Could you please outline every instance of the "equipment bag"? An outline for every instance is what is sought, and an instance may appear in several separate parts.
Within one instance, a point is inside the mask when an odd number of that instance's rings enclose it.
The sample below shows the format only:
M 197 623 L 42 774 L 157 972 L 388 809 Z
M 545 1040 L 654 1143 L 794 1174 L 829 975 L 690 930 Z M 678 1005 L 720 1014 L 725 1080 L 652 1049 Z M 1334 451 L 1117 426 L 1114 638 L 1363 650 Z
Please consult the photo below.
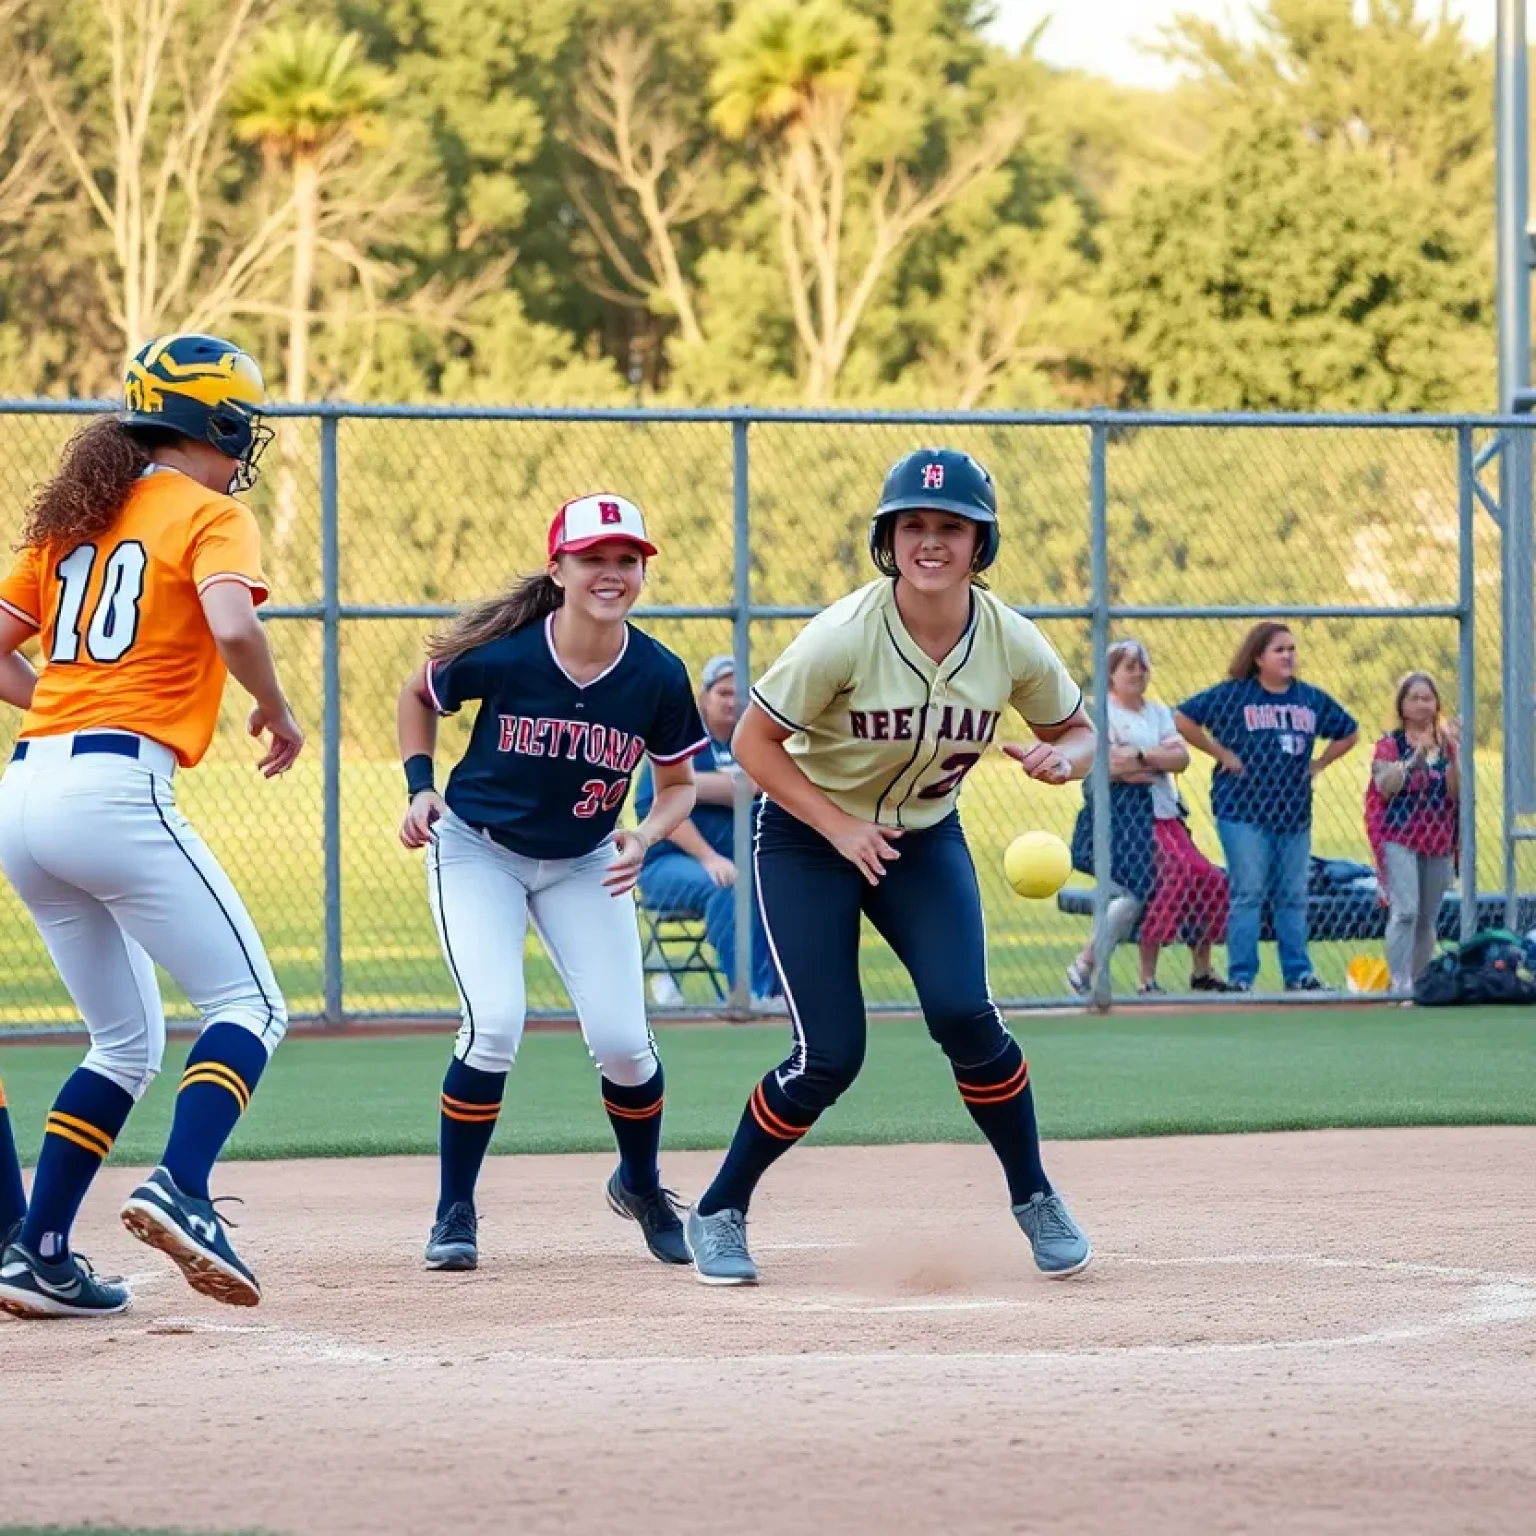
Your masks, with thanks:
M 1501 928 L 1481 931 L 1465 944 L 1448 946 L 1439 953 L 1414 984 L 1414 1002 L 1424 1006 L 1443 1006 L 1536 1003 L 1536 960 L 1527 944 L 1514 934 Z

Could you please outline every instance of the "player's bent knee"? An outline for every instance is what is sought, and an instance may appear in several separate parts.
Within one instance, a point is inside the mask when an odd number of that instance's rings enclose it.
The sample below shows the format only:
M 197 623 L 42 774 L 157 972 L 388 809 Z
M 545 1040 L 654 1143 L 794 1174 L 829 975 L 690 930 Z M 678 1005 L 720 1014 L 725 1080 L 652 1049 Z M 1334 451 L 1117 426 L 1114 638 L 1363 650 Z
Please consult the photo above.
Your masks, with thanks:
M 648 1046 L 637 1050 L 606 1052 L 593 1057 L 603 1078 L 619 1087 L 639 1087 L 651 1081 L 659 1065 L 659 1060 L 653 1049 Z
M 204 1029 L 216 1023 L 230 1024 L 246 1029 L 260 1040 L 270 1055 L 286 1035 L 289 1019 L 285 1002 L 279 993 L 271 992 L 265 995 L 256 992 L 247 997 L 204 1008 L 201 1013 Z
M 137 1103 L 158 1075 L 161 1063 L 161 1052 L 149 1050 L 147 1040 L 142 1047 L 91 1047 L 81 1066 L 117 1085 Z
M 829 1107 L 852 1086 L 862 1068 L 864 1052 L 862 1047 L 833 1053 L 815 1053 L 810 1056 L 801 1072 L 783 1083 L 785 1091 L 794 1101 L 819 1112 Z
M 987 1000 L 969 1008 L 949 1009 L 924 1017 L 930 1035 L 955 1065 L 968 1067 L 982 1064 L 993 1059 L 1005 1048 L 1010 1037 L 992 1004 Z
M 454 1054 L 459 1060 L 480 1071 L 508 1072 L 514 1064 L 524 1031 L 525 1015 L 521 1010 L 477 1008 L 471 1020 L 466 1019 L 459 1032 Z

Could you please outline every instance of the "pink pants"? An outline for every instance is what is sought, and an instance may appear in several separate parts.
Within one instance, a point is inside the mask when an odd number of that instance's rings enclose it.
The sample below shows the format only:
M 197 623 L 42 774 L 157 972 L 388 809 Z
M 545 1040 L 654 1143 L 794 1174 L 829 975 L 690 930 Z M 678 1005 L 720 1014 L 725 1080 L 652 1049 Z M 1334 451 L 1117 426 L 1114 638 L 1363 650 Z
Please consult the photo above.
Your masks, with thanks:
M 1140 940 L 1164 946 L 1182 941 L 1219 943 L 1224 939 L 1228 912 L 1228 889 L 1226 876 L 1197 849 L 1182 819 L 1171 818 L 1155 821 L 1156 881 L 1141 927 Z

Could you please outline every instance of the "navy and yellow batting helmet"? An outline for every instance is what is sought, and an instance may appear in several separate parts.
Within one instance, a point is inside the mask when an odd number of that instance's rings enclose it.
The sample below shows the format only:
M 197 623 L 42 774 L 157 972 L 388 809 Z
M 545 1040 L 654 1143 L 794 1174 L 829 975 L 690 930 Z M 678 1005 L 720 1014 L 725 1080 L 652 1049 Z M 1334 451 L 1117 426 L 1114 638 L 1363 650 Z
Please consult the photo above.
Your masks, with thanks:
M 124 382 L 125 426 L 168 431 L 210 445 L 239 464 L 230 486 L 231 492 L 246 490 L 256 482 L 258 459 L 274 434 L 260 420 L 266 385 L 256 360 L 233 342 L 205 334 L 185 333 L 161 337 L 145 345 L 128 364 Z
M 985 571 L 996 559 L 1000 541 L 995 488 L 990 474 L 980 462 L 964 451 L 943 447 L 919 448 L 900 459 L 888 472 L 869 530 L 870 553 L 883 575 L 896 576 L 891 534 L 893 519 L 899 512 L 923 510 L 950 512 L 979 525 L 974 571 Z

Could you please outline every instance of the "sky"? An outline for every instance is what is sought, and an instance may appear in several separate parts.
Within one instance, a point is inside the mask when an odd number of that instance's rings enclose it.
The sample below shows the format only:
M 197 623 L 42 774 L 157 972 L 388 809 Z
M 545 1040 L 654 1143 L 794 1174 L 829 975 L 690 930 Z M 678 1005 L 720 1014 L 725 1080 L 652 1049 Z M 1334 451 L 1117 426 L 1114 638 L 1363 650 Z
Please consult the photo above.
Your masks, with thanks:
M 1245 0 L 992 0 L 998 16 L 991 34 L 1013 47 L 1045 16 L 1052 16 L 1038 51 L 1045 60 L 1061 67 L 1077 68 L 1108 76 L 1122 83 L 1157 87 L 1170 83 L 1173 77 L 1169 65 L 1138 50 L 1138 39 L 1155 38 L 1159 26 L 1181 11 L 1220 21 L 1227 17 L 1240 23 L 1252 8 Z M 1468 35 L 1478 41 L 1488 40 L 1493 34 L 1497 0 L 1451 0 L 1450 11 L 1466 19 Z M 1438 5 L 1438 0 L 1424 0 L 1425 9 Z

